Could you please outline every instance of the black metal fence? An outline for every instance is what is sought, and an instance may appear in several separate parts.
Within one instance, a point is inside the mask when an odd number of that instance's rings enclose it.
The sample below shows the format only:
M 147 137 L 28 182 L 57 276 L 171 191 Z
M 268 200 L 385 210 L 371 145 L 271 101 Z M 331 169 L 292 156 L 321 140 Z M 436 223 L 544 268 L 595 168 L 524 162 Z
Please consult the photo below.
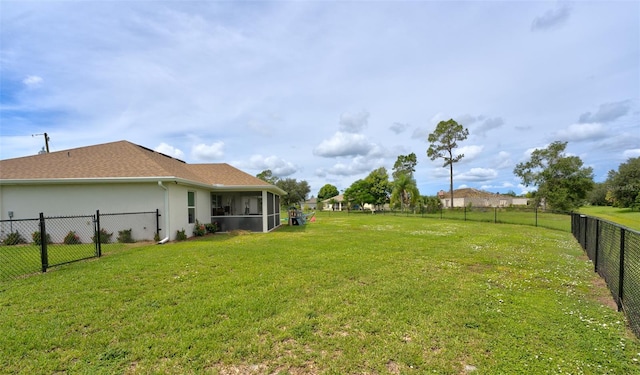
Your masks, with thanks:
M 423 207 L 412 211 L 408 210 L 381 210 L 375 211 L 375 214 L 395 215 L 424 217 L 456 220 L 527 225 L 552 229 L 562 230 L 568 232 L 571 230 L 571 216 L 566 212 L 547 210 L 525 207 L 475 207 L 445 208 L 440 208 L 429 210 Z M 350 213 L 355 213 L 372 214 L 371 210 L 351 210 Z
M 60 216 L 46 217 L 42 212 L 37 219 L 0 220 L 0 281 L 40 272 L 46 272 L 49 268 L 85 259 L 102 256 L 102 246 L 115 243 L 157 240 L 159 231 L 159 210 L 147 212 L 119 213 L 102 214 L 98 211 L 93 215 Z
M 616 302 L 619 310 L 624 311 L 629 321 L 630 327 L 636 335 L 640 338 L 640 232 L 601 219 L 574 213 L 571 218 L 572 228 L 572 233 L 594 264 L 594 270 L 604 279 Z

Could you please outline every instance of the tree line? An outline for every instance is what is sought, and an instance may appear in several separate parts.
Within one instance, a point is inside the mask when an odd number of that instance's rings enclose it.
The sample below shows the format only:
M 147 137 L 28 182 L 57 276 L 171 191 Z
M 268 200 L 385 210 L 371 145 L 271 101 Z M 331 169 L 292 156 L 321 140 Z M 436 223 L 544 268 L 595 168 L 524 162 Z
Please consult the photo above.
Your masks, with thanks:
M 555 141 L 545 148 L 533 150 L 529 160 L 517 164 L 512 173 L 520 178 L 524 186 L 537 189 L 528 194 L 536 206 L 562 211 L 571 211 L 585 204 L 600 205 L 609 205 L 625 208 L 640 209 L 640 157 L 630 158 L 615 171 L 610 170 L 606 182 L 596 184 L 593 179 L 593 168 L 585 167 L 580 157 L 566 154 L 567 142 Z M 421 196 L 414 176 L 417 159 L 415 152 L 407 155 L 399 155 L 393 167 L 391 181 L 385 167 L 376 168 L 366 177 L 353 182 L 344 192 L 344 199 L 349 207 L 362 208 L 367 204 L 378 210 L 388 203 L 392 208 L 404 211 L 422 207 L 432 212 L 441 208 L 441 201 L 436 196 Z M 438 123 L 435 129 L 428 137 L 429 147 L 425 152 L 431 160 L 442 159 L 444 168 L 449 167 L 449 190 L 451 206 L 453 208 L 453 166 L 464 158 L 464 154 L 455 152 L 459 142 L 465 141 L 470 131 L 452 119 Z M 256 176 L 287 191 L 288 195 L 282 198 L 283 204 L 287 206 L 295 205 L 305 200 L 310 191 L 308 182 L 275 177 L 270 170 L 265 170 Z M 337 187 L 327 183 L 319 191 L 317 195 L 318 202 L 335 197 L 339 194 Z

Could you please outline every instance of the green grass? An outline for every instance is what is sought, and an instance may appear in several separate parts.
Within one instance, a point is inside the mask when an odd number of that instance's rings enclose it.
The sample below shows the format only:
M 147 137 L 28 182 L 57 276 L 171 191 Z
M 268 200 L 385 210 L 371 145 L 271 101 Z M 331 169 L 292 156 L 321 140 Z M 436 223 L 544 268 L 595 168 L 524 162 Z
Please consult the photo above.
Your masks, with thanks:
M 633 211 L 629 208 L 624 209 L 612 207 L 598 206 L 581 207 L 579 212 L 588 215 L 601 218 L 624 226 L 632 230 L 640 231 L 640 211 Z
M 174 374 L 291 373 L 462 374 L 475 368 L 474 374 L 617 374 L 640 373 L 640 343 L 627 329 L 623 315 L 605 304 L 610 298 L 570 233 L 532 227 L 385 215 L 316 214 L 316 222 L 304 226 L 284 227 L 273 233 L 232 236 L 221 234 L 181 243 L 106 249 L 104 258 L 70 264 L 43 274 L 0 283 L 0 373 Z
M 12 245 L 8 246 L 0 245 L 0 282 L 35 273 L 41 272 L 42 266 L 41 250 L 40 246 L 33 243 L 28 244 Z M 88 244 L 76 244 L 72 245 L 56 244 L 47 244 L 48 265 L 53 266 L 93 257 L 96 255 L 95 244 L 90 243 Z M 108 252 L 121 248 L 125 245 L 118 243 L 113 244 L 102 244 L 102 250 Z

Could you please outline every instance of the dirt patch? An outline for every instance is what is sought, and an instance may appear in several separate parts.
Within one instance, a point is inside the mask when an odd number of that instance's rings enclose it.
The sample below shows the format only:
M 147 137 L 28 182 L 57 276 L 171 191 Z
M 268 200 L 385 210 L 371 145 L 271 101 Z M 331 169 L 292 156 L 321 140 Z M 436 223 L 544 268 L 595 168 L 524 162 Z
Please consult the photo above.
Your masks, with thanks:
M 609 290 L 607 285 L 605 281 L 601 276 L 595 275 L 592 279 L 591 283 L 593 287 L 590 289 L 592 298 L 604 305 L 617 311 L 618 307 L 612 295 Z
M 231 236 L 236 236 L 247 235 L 251 234 L 251 232 L 246 230 L 233 230 L 228 233 Z
M 398 364 L 395 361 L 391 360 L 386 364 L 387 370 L 388 370 L 390 374 L 394 374 L 395 375 L 400 374 L 400 368 Z

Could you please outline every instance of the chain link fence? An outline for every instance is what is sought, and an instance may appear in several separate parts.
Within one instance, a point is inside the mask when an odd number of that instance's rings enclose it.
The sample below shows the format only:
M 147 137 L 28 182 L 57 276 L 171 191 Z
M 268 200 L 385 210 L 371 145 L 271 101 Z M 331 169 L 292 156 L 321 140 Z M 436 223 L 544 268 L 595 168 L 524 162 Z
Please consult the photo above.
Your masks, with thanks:
M 93 215 L 45 217 L 42 213 L 38 219 L 0 220 L 0 281 L 24 276 L 39 272 L 45 272 L 49 268 L 85 259 L 101 256 L 102 247 L 114 243 L 129 243 L 154 240 L 158 238 L 159 229 L 159 211 L 103 214 L 98 211 Z
M 40 226 L 40 219 L 25 219 L 23 220 L 10 220 L 0 221 L 0 281 L 13 277 L 40 272 L 42 268 L 41 263 L 41 255 L 40 244 L 35 240 L 39 240 Z
M 456 220 L 511 224 L 524 225 L 528 225 L 553 229 L 571 232 L 571 217 L 569 213 L 565 212 L 546 210 L 524 207 L 471 207 L 427 209 L 423 207 L 412 210 L 379 210 L 372 212 L 376 214 L 403 216 L 408 216 Z M 360 214 L 372 214 L 371 210 L 352 210 L 348 213 Z
M 572 233 L 594 264 L 594 270 L 603 278 L 617 303 L 618 309 L 625 312 L 632 330 L 640 338 L 640 232 L 604 220 L 575 213 L 571 215 Z

